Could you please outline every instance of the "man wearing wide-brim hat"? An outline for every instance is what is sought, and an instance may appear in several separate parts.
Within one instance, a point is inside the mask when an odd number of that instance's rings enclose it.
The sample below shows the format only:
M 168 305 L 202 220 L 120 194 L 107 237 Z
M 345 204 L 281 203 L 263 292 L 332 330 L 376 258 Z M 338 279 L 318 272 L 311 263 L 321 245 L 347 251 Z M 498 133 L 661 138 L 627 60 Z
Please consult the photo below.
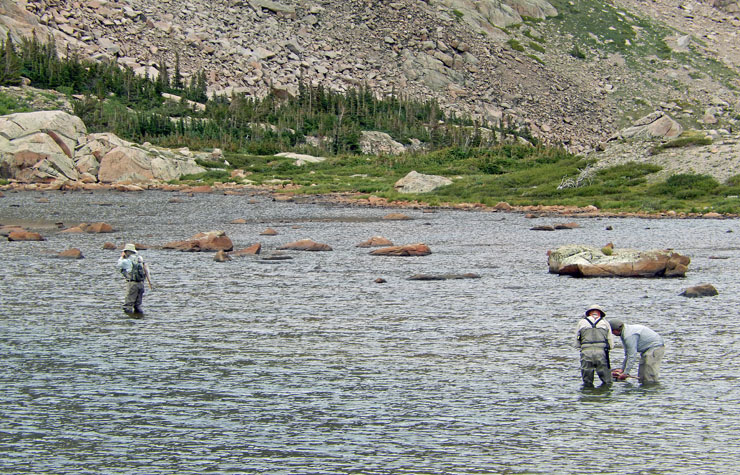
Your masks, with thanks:
M 123 309 L 127 314 L 141 314 L 143 312 L 141 307 L 145 290 L 144 285 L 144 281 L 147 277 L 147 269 L 142 257 L 138 253 L 133 243 L 126 244 L 117 263 L 117 266 L 127 283 L 125 301 Z
M 604 385 L 610 385 L 612 381 L 612 376 L 610 371 L 609 350 L 613 348 L 613 339 L 610 326 L 605 317 L 606 313 L 600 305 L 591 305 L 586 308 L 584 316 L 577 325 L 575 346 L 580 349 L 581 376 L 585 387 L 593 387 L 594 372 L 596 372 Z

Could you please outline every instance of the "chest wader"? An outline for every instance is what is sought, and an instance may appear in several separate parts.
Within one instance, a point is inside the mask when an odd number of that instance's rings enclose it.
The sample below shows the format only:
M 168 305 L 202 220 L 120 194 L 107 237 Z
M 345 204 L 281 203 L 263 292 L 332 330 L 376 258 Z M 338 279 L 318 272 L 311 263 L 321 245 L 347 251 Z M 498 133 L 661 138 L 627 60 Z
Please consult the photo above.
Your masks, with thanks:
M 607 366 L 610 370 L 610 363 L 608 339 L 608 331 L 604 328 L 597 328 L 597 324 L 600 322 L 602 317 L 594 322 L 587 318 L 583 318 L 590 324 L 590 328 L 582 328 L 579 333 L 579 339 L 582 347 L 587 345 L 597 349 L 600 345 L 603 349 L 606 357 Z

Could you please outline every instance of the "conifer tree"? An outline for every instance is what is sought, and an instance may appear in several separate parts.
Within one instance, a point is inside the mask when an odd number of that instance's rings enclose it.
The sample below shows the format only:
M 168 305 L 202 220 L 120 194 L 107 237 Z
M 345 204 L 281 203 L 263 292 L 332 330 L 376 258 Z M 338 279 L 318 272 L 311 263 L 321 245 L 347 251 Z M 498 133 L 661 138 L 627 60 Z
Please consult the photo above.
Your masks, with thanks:
M 0 46 L 0 85 L 18 85 L 21 81 L 20 73 L 21 67 L 20 60 L 14 46 L 9 31 L 6 39 Z

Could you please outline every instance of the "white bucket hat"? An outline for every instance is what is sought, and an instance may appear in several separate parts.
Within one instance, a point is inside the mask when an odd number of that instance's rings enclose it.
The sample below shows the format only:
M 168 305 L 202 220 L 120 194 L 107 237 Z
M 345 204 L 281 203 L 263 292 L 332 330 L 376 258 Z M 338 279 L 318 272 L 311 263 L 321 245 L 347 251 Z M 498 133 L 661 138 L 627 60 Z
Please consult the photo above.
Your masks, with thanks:
M 137 253 L 136 249 L 134 244 L 130 243 L 126 244 L 123 250 L 125 251 L 129 251 L 135 253 Z

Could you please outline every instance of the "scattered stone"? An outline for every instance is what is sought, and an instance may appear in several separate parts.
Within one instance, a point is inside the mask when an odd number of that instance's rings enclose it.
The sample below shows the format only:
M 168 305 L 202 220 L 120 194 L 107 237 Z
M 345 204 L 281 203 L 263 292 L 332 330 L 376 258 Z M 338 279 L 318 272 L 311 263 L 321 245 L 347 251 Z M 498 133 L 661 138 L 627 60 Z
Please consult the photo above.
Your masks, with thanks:
M 610 225 L 609 225 L 605 227 L 605 231 L 606 230 L 610 231 L 613 230 L 613 227 Z
M 431 254 L 431 250 L 428 246 L 422 243 L 413 244 L 400 246 L 394 246 L 377 249 L 370 252 L 371 255 L 404 257 L 409 256 L 425 256 Z
M 313 251 L 332 251 L 332 249 L 329 245 L 315 242 L 309 239 L 301 240 L 285 244 L 276 248 L 279 250 L 290 250 Z
M 80 249 L 75 248 L 71 248 L 61 252 L 57 254 L 57 257 L 61 258 L 70 259 L 80 259 L 84 258 L 84 257 Z
M 390 213 L 382 217 L 383 220 L 409 220 L 412 219 L 408 216 L 402 213 Z
M 103 222 L 98 222 L 87 225 L 79 225 L 86 233 L 110 233 L 115 232 L 111 225 Z
M 30 231 L 11 231 L 7 237 L 8 241 L 44 241 L 45 239 L 39 233 Z
M 240 218 L 232 220 L 230 224 L 246 224 L 247 222 L 247 220 L 243 218 Z
M 272 228 L 268 228 L 266 229 L 260 233 L 260 235 L 273 236 L 278 235 L 278 232 Z
M 105 242 L 103 245 L 103 249 L 106 250 L 115 250 L 116 248 L 115 244 L 111 242 Z
M 203 233 L 199 233 L 184 241 L 175 241 L 164 244 L 163 249 L 172 249 L 185 252 L 194 252 L 211 251 L 216 252 L 220 250 L 230 252 L 233 248 L 233 244 L 230 238 L 227 237 L 224 231 L 211 231 Z
M 464 274 L 416 274 L 408 278 L 407 280 L 434 281 L 443 280 L 473 279 L 478 279 L 481 277 L 479 274 L 471 273 L 466 273 Z
M 374 280 L 374 282 L 379 284 L 383 283 L 387 283 L 387 281 L 383 278 L 378 278 Z
M 386 238 L 379 236 L 374 236 L 368 240 L 360 243 L 356 245 L 356 247 L 365 248 L 374 247 L 389 246 L 393 246 L 392 242 Z
M 530 230 L 539 231 L 555 231 L 555 230 L 554 226 L 550 225 L 538 225 L 531 228 L 530 229 Z
M 510 211 L 514 208 L 508 203 L 503 201 L 497 203 L 494 207 L 495 210 L 504 211 Z M 535 217 L 534 214 L 533 217 Z
M 710 284 L 703 284 L 694 286 L 684 289 L 679 295 L 684 297 L 695 298 L 701 297 L 714 296 L 718 295 L 718 292 L 714 286 Z
M 559 230 L 575 229 L 580 227 L 578 223 L 572 222 L 568 222 L 570 223 L 562 223 L 554 225 L 554 229 Z
M 261 243 L 257 243 L 245 248 L 235 251 L 230 254 L 235 257 L 239 257 L 251 255 L 256 255 L 260 254 L 261 248 Z

